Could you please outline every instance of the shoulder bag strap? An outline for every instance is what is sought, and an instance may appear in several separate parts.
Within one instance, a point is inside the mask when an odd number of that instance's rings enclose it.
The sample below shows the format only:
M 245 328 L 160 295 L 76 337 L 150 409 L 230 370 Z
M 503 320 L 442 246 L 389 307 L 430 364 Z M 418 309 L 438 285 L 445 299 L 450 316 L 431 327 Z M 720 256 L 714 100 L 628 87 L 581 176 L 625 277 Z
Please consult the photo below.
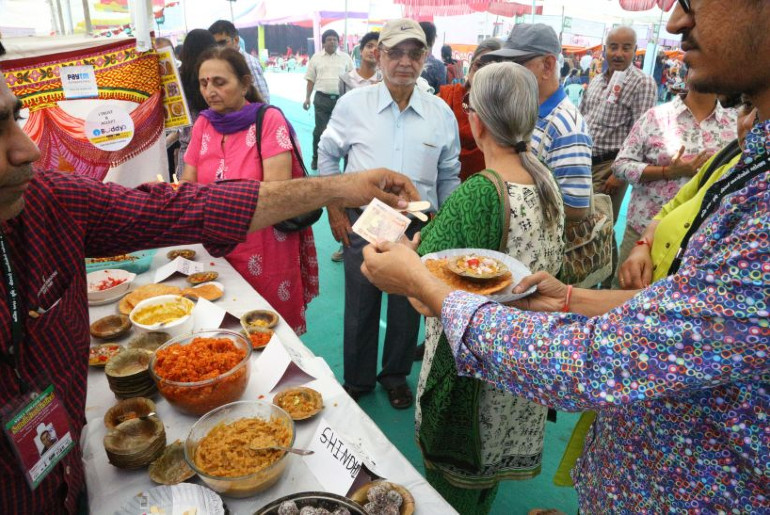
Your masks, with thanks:
M 500 198 L 501 220 L 501 226 L 502 230 L 499 247 L 499 252 L 507 253 L 507 243 L 510 221 L 510 201 L 505 183 L 498 173 L 490 169 L 486 169 L 479 173 L 479 174 L 491 182 L 495 187 Z
M 303 176 L 307 177 L 308 173 L 302 157 L 300 153 L 294 137 L 293 129 L 283 113 L 278 107 L 268 104 L 264 104 L 257 110 L 255 125 L 257 156 L 260 162 L 262 162 L 261 145 L 261 138 L 264 116 L 268 108 L 276 109 L 280 113 L 287 125 L 290 139 L 292 146 L 293 152 L 303 171 Z

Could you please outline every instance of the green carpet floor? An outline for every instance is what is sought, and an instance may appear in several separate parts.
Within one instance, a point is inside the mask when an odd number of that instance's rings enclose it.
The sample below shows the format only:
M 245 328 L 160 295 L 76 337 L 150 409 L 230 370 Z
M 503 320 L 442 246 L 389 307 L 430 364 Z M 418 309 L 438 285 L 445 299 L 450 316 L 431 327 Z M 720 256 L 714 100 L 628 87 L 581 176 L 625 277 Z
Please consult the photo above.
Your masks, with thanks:
M 310 304 L 308 311 L 308 332 L 300 338 L 315 354 L 324 357 L 341 383 L 343 375 L 342 343 L 344 300 L 344 277 L 342 264 L 331 262 L 330 255 L 339 248 L 331 235 L 325 215 L 314 227 L 315 238 L 319 259 L 321 295 Z M 491 513 L 503 515 L 525 514 L 533 508 L 557 508 L 569 514 L 577 513 L 577 498 L 573 489 L 553 486 L 552 479 L 574 425 L 578 418 L 577 414 L 559 412 L 557 423 L 548 423 L 546 436 L 542 474 L 535 479 L 521 482 L 505 482 L 501 487 Z M 377 388 L 374 393 L 360 399 L 360 405 L 394 444 L 420 472 L 424 473 L 421 456 L 414 440 L 413 409 L 399 411 L 392 408 L 383 389 Z M 311 157 L 313 121 L 312 112 L 303 111 L 300 98 L 287 98 L 280 96 L 281 92 L 272 89 L 271 102 L 282 109 L 297 131 L 308 169 Z M 415 362 L 408 383 L 415 391 L 420 363 Z M 384 333 L 384 308 L 381 320 L 381 346 Z M 388 478 L 398 483 L 398 477 Z

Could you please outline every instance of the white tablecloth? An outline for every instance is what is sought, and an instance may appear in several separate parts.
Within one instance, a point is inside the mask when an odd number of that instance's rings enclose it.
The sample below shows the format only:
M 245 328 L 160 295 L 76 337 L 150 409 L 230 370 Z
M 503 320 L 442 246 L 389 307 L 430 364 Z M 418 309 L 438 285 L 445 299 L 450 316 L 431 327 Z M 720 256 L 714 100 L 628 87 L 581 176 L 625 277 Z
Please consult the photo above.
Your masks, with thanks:
M 323 359 L 312 354 L 282 319 L 276 329 L 276 336 L 286 348 L 300 356 L 307 371 L 318 379 L 309 385 L 322 393 L 325 407 L 321 414 L 343 437 L 350 445 L 358 448 L 364 461 L 373 464 L 374 472 L 409 489 L 415 498 L 417 514 L 456 513 L 384 435 L 371 419 L 344 391 Z M 106 430 L 103 423 L 104 413 L 116 402 L 102 369 L 92 368 L 89 373 L 86 412 L 88 423 L 84 430 L 82 440 L 91 513 L 111 514 L 138 493 L 157 486 L 150 480 L 146 469 L 131 471 L 119 469 L 109 464 L 102 442 Z M 251 309 L 270 309 L 269 305 L 223 258 L 212 258 L 200 245 L 190 246 L 198 252 L 197 261 L 205 263 L 206 268 L 219 271 L 219 280 L 225 287 L 224 296 L 215 303 L 238 316 Z M 266 491 L 247 499 L 223 498 L 234 514 L 249 514 L 273 500 L 295 492 L 324 490 L 300 456 L 291 455 L 289 465 L 278 483 Z M 157 413 L 164 423 L 169 444 L 177 439 L 184 441 L 188 431 L 197 418 L 179 413 L 157 394 Z M 297 424 L 295 447 L 306 447 L 317 428 L 319 416 Z M 168 262 L 165 256 L 167 249 L 160 249 L 155 257 L 151 270 L 137 277 L 136 284 L 152 283 L 155 269 Z M 253 378 L 257 367 L 252 367 L 251 381 L 242 399 L 272 399 L 273 393 L 258 390 Z M 90 307 L 91 321 L 116 312 L 117 303 Z M 185 285 L 183 276 L 175 276 L 164 282 L 180 286 Z M 133 330 L 119 343 L 125 343 L 135 335 Z M 255 353 L 251 360 L 256 360 L 260 353 Z

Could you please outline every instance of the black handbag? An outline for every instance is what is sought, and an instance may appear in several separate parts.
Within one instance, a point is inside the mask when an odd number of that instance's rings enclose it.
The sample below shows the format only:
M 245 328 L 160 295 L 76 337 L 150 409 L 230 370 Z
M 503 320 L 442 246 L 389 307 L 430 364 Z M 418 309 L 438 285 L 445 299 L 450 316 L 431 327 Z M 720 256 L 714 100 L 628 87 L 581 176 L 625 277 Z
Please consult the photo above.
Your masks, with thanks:
M 293 130 L 280 109 L 276 107 L 268 104 L 264 104 L 257 110 L 255 127 L 256 131 L 256 142 L 258 158 L 262 164 L 261 143 L 261 138 L 264 115 L 268 108 L 276 109 L 280 112 L 289 127 L 289 135 L 294 154 L 302 168 L 304 177 L 308 177 L 308 173 L 294 138 Z M 283 232 L 296 232 L 312 226 L 315 222 L 319 220 L 323 213 L 323 209 L 319 208 L 318 209 L 293 217 L 278 223 L 274 224 L 274 228 Z

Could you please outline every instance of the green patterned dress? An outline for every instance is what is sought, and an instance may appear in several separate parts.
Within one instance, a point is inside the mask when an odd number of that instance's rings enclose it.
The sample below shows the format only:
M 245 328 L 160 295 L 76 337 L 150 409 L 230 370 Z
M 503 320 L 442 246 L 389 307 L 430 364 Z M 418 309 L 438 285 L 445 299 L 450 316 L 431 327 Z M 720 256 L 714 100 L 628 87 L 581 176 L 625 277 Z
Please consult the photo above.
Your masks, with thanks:
M 500 479 L 528 479 L 540 473 L 547 408 L 524 399 L 507 394 L 477 380 L 457 377 L 454 361 L 439 318 L 429 318 L 426 322 L 426 350 L 418 384 L 416 415 L 416 437 L 424 456 L 428 481 L 461 513 L 487 513 L 491 507 Z M 422 242 L 418 250 L 421 255 L 453 248 L 476 248 L 498 250 L 501 237 L 500 201 L 495 186 L 486 178 L 476 174 L 463 183 L 447 200 L 433 221 L 422 230 Z M 556 275 L 562 262 L 563 248 L 563 217 L 551 223 L 545 221 L 535 186 L 506 183 L 510 204 L 510 226 L 507 241 L 508 253 L 534 271 L 542 270 Z

